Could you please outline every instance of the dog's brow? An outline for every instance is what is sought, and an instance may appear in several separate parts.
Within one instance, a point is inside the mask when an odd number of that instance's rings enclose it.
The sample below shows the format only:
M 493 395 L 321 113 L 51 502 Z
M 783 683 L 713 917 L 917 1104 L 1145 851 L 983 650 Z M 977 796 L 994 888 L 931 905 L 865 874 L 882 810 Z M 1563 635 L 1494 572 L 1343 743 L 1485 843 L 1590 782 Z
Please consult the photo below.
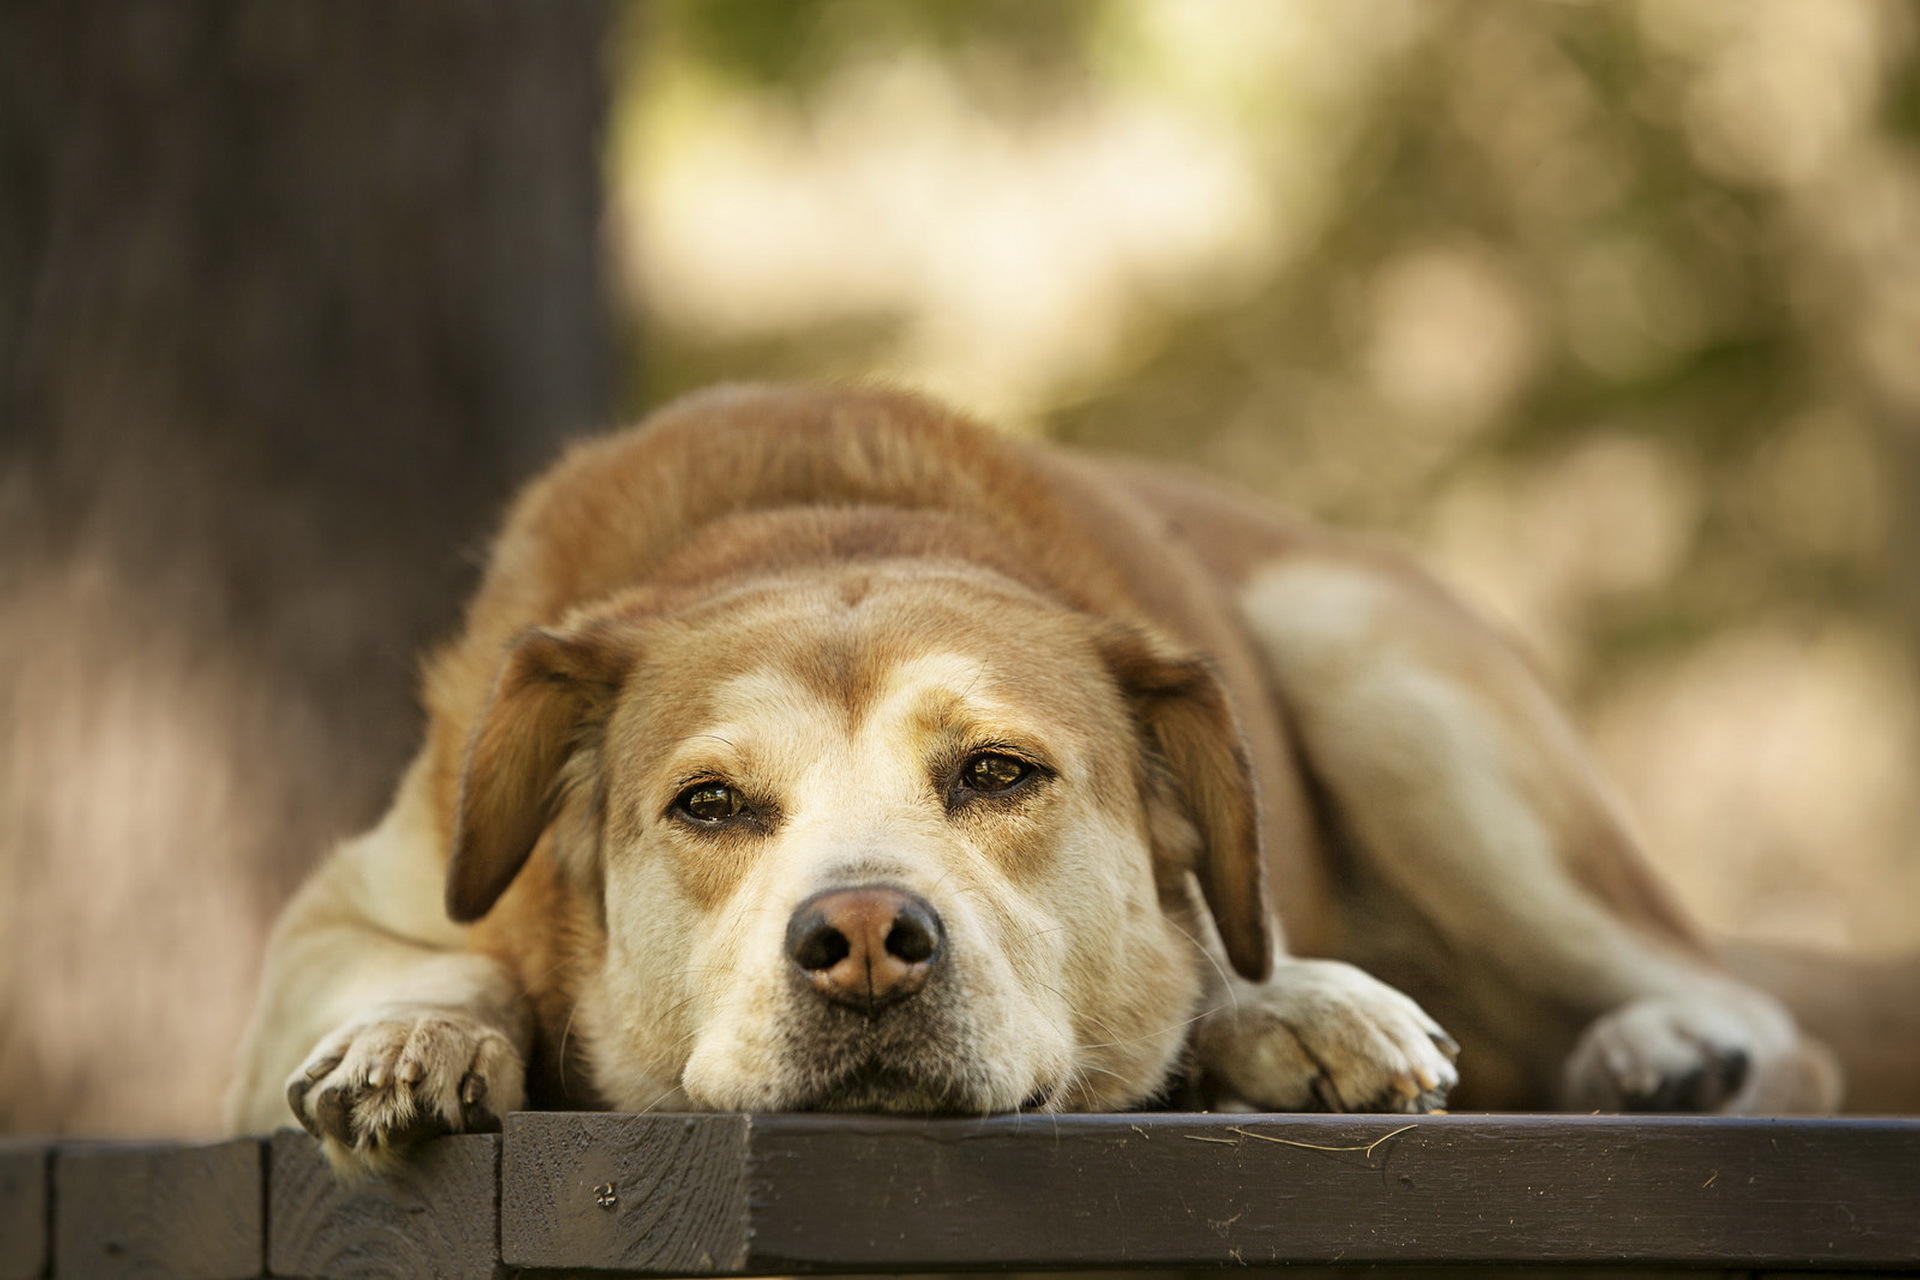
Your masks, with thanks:
M 897 663 L 868 716 L 869 722 L 911 722 L 928 731 L 949 732 L 965 727 L 961 722 L 992 707 L 991 700 L 984 702 L 975 693 L 990 667 L 984 660 L 953 654 L 931 654 Z
M 687 735 L 675 740 L 676 745 L 683 744 L 699 740 L 706 739 L 718 742 L 732 750 L 739 752 L 738 745 L 726 737 L 713 733 L 697 733 Z
M 672 739 L 665 757 L 668 762 L 676 762 L 682 771 L 696 763 L 709 764 L 728 763 L 736 767 L 746 762 L 747 755 L 732 738 L 714 732 L 696 732 Z M 717 744 L 724 751 L 716 751 L 709 746 L 699 744 Z

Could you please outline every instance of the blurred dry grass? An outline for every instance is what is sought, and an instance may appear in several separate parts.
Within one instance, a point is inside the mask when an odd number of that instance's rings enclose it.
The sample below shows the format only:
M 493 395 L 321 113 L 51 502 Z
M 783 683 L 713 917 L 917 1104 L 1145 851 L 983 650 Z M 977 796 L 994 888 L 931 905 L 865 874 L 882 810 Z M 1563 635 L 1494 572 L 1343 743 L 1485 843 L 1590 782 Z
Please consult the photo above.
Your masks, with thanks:
M 919 0 L 666 0 L 627 8 L 610 51 L 623 79 L 606 144 L 607 244 L 637 324 L 629 408 L 720 377 L 888 377 L 954 400 L 1013 430 L 1185 460 L 1310 512 L 1407 541 L 1522 638 L 1575 703 L 1643 823 L 1653 854 L 1696 913 L 1719 931 L 1864 952 L 1920 946 L 1920 574 L 1920 29 L 1901 0 Z M 365 770 L 401 751 L 388 707 L 378 750 L 308 773 L 359 679 L 398 681 L 417 638 L 333 633 L 402 606 L 369 545 L 356 571 L 328 577 L 324 545 L 272 501 L 235 498 L 255 473 L 223 464 L 175 489 L 134 458 L 119 479 L 156 518 L 204 502 L 232 508 L 179 545 L 115 546 L 80 532 L 33 568 L 20 541 L 62 497 L 0 484 L 0 816 L 0 1125 L 178 1133 L 208 1131 L 267 920 L 288 874 L 376 795 Z M 248 610 L 150 568 L 257 523 L 312 585 L 259 635 L 236 629 Z M 281 642 L 316 646 L 339 685 L 292 691 L 271 674 Z M 96 425 L 154 412 L 140 381 L 97 388 Z M 525 360 L 555 368 L 554 328 L 533 318 Z M 518 466 L 548 447 L 536 432 L 498 452 Z M 548 433 L 575 427 L 509 389 Z M 502 242 L 536 279 L 541 253 Z M 133 329 L 113 351 L 151 354 Z M 396 148 L 396 175 L 427 153 Z M 474 317 L 533 315 L 518 302 Z

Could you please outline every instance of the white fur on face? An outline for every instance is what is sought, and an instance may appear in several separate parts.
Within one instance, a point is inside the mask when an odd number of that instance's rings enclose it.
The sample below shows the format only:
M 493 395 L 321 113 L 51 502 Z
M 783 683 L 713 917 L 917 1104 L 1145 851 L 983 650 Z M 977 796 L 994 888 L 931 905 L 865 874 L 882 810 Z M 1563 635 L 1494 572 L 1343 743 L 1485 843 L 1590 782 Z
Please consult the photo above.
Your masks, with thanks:
M 614 780 L 648 789 L 650 807 L 663 810 L 684 777 L 719 775 L 778 812 L 764 833 L 717 839 L 662 818 L 640 824 L 631 847 L 608 849 L 606 964 L 586 986 L 576 1024 L 585 1037 L 603 1096 L 615 1107 L 684 1106 L 725 1109 L 842 1108 L 988 1112 L 1035 1104 L 1079 1108 L 1121 1106 L 1154 1092 L 1180 1050 L 1199 989 L 1195 951 L 1159 906 L 1138 794 L 1100 773 L 1130 768 L 1138 744 L 1049 719 L 1019 696 L 1024 682 L 1060 673 L 998 668 L 993 658 L 938 651 L 891 661 L 860 709 L 775 661 L 718 683 L 702 721 L 681 737 L 651 778 Z M 821 889 L 879 883 L 917 893 L 941 915 L 947 933 L 943 961 L 926 990 L 874 1017 L 826 1005 L 796 977 L 783 945 L 793 908 Z M 971 750 L 1016 746 L 1054 772 L 1010 804 L 974 803 L 963 816 L 948 811 L 945 776 Z M 689 886 L 688 865 L 729 888 L 704 906 Z M 1109 726 L 1129 724 L 1117 694 L 1107 690 Z

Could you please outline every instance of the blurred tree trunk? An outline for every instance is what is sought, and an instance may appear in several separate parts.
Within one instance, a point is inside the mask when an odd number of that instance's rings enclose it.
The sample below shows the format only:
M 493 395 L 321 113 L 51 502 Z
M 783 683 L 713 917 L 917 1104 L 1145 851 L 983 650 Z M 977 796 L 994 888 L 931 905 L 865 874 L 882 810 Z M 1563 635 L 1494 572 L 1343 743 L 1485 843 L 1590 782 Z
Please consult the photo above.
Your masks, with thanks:
M 460 0 L 249 3 L 160 1 L 0 6 L 0 1129 L 187 1132 L 210 1128 L 270 912 L 328 842 L 375 817 L 418 733 L 412 688 L 419 653 L 451 626 L 490 522 L 513 485 L 571 433 L 601 425 L 613 380 L 599 260 L 602 5 L 580 2 L 521 7 Z

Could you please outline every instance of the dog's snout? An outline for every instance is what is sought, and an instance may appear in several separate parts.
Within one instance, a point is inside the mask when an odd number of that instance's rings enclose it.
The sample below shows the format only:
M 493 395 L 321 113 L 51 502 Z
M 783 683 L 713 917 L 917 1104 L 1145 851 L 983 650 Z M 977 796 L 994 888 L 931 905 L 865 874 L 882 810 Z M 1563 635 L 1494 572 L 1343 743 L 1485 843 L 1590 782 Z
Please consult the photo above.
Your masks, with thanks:
M 791 918 L 786 939 L 786 952 L 814 989 L 829 1000 L 874 1010 L 919 991 L 944 950 L 944 929 L 938 913 L 925 900 L 909 892 L 883 885 L 822 892 L 802 903 Z

